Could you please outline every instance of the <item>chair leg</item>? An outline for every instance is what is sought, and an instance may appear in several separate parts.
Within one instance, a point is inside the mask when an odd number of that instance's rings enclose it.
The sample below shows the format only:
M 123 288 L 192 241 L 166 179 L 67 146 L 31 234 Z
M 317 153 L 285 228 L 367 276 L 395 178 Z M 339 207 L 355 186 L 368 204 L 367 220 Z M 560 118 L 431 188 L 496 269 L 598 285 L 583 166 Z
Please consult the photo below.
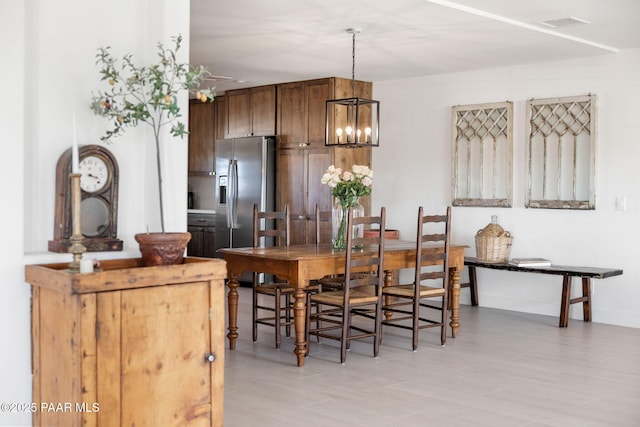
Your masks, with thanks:
M 275 331 L 275 345 L 276 349 L 279 349 L 281 344 L 281 296 L 280 289 L 275 289 L 275 311 L 274 315 Z
M 345 363 L 346 357 L 346 353 L 348 346 L 350 343 L 348 339 L 348 333 L 350 326 L 350 322 L 351 318 L 350 311 L 348 304 L 344 306 L 342 318 L 342 325 L 341 348 L 341 363 Z
M 286 337 L 290 337 L 291 335 L 291 295 L 287 293 L 285 296 L 285 310 L 286 332 Z
M 418 347 L 419 333 L 419 326 L 420 304 L 420 298 L 416 297 L 413 301 L 413 314 L 412 319 L 413 323 L 412 328 L 412 345 L 413 351 L 416 351 Z
M 443 297 L 442 308 L 441 323 L 442 321 L 441 330 L 441 345 L 444 346 L 446 342 L 446 338 L 448 318 L 448 302 L 446 294 Z
M 258 295 L 254 287 L 252 292 L 253 300 L 252 320 L 253 338 L 253 342 L 257 342 L 257 340 L 258 330 L 256 321 L 258 313 Z
M 378 357 L 380 345 L 381 330 L 382 324 L 381 326 L 382 318 L 381 320 L 382 314 L 382 310 L 381 305 L 382 303 L 381 298 L 376 305 L 376 310 L 375 327 L 374 332 L 375 330 L 374 343 L 374 357 Z

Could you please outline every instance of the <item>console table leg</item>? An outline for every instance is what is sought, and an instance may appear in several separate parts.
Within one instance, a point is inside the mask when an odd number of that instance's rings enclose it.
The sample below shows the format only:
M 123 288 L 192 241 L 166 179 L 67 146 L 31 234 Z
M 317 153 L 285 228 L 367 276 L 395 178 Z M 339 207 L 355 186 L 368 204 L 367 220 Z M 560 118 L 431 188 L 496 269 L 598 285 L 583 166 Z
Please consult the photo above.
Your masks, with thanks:
M 591 305 L 591 279 L 587 277 L 582 277 L 582 294 L 584 299 L 583 304 L 583 320 L 588 322 L 592 320 Z
M 468 266 L 469 280 L 469 285 L 471 301 L 472 306 L 478 306 L 479 302 L 478 301 L 477 278 L 476 273 L 476 268 L 472 266 Z
M 571 288 L 571 276 L 565 275 L 563 277 L 563 285 L 561 303 L 561 307 L 559 323 L 559 327 L 567 327 L 569 319 L 570 298 Z

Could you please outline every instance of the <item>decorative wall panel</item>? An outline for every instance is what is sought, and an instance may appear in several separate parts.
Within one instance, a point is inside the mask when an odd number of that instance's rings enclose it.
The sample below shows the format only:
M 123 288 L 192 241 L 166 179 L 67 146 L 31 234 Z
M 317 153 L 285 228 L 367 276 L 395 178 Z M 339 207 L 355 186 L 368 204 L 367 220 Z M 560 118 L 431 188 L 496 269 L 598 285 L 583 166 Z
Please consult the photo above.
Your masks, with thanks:
M 506 102 L 460 106 L 453 107 L 453 171 L 452 188 L 454 206 L 475 206 L 512 207 L 512 156 L 513 134 L 513 102 Z
M 595 175 L 596 131 L 596 95 L 531 100 L 527 101 L 528 123 L 527 157 L 528 175 L 528 186 L 525 198 L 525 206 L 531 208 L 582 209 L 595 209 Z

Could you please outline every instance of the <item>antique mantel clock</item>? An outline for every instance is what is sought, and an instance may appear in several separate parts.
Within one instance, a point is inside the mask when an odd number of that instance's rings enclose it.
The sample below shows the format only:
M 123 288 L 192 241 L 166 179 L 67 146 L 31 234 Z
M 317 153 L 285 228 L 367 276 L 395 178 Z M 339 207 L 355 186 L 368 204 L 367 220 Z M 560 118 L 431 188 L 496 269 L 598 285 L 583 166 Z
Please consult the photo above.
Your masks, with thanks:
M 111 251 L 121 251 L 123 246 L 122 240 L 117 239 L 118 177 L 118 166 L 115 158 L 110 151 L 100 145 L 87 145 L 79 147 L 79 156 L 78 172 L 80 176 L 81 201 L 80 205 L 81 231 L 84 238 L 83 244 L 88 252 Z M 66 253 L 71 245 L 70 238 L 72 234 L 71 184 L 70 175 L 72 171 L 72 149 L 68 148 L 59 158 L 56 169 L 56 191 L 54 233 L 54 239 L 48 242 L 48 249 L 53 252 Z

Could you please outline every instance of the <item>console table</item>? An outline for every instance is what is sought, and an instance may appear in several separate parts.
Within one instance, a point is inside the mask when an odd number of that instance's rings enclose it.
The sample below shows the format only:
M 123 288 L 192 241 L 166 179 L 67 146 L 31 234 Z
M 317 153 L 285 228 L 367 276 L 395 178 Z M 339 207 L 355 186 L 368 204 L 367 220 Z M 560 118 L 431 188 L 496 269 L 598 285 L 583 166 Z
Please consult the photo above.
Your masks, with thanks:
M 559 322 L 559 327 L 567 327 L 569 320 L 569 308 L 571 304 L 578 303 L 583 303 L 583 320 L 588 322 L 592 320 L 591 306 L 591 278 L 601 279 L 624 274 L 621 269 L 553 265 L 542 267 L 523 267 L 511 265 L 507 263 L 496 263 L 483 261 L 473 257 L 464 257 L 464 263 L 468 268 L 469 278 L 469 282 L 460 285 L 460 287 L 469 287 L 471 292 L 471 302 L 473 306 L 478 306 L 478 298 L 476 268 L 483 268 L 540 274 L 559 275 L 563 277 L 563 282 L 561 298 L 561 308 Z M 571 298 L 571 281 L 573 277 L 580 277 L 582 281 L 582 297 Z

